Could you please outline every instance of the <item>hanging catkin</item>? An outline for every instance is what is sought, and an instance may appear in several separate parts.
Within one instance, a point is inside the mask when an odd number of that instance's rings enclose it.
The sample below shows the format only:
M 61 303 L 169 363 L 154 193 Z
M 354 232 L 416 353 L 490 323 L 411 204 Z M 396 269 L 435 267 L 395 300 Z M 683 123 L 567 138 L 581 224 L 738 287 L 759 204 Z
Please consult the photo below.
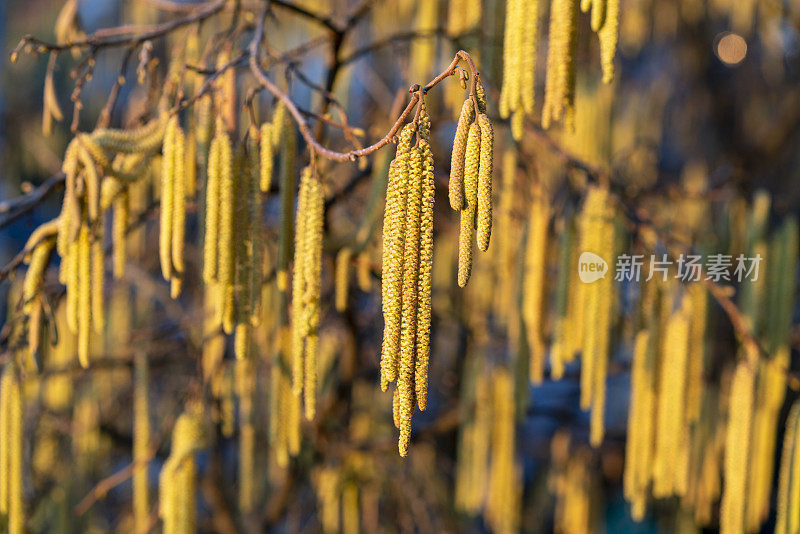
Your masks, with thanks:
M 542 114 L 542 126 L 548 129 L 552 121 L 561 121 L 566 112 L 567 125 L 569 128 L 574 107 L 575 81 L 575 71 L 574 56 L 577 37 L 577 0 L 553 0 L 551 7 L 550 24 L 550 30 L 545 89 L 545 99 Z
M 525 326 L 530 354 L 529 372 L 531 383 L 538 384 L 543 380 L 545 347 L 543 322 L 546 297 L 546 262 L 548 243 L 548 233 L 551 214 L 549 201 L 539 186 L 532 191 L 533 197 L 530 204 L 528 222 L 528 232 L 524 255 L 523 287 L 522 298 L 522 316 Z
M 485 114 L 480 113 L 477 120 L 480 130 L 480 158 L 478 178 L 477 205 L 477 244 L 479 249 L 485 253 L 488 249 L 490 240 L 492 224 L 492 182 L 494 135 L 491 122 Z
M 775 529 L 775 534 L 789 534 L 800 530 L 800 401 L 796 401 L 793 405 L 787 418 L 780 463 L 777 503 L 777 513 Z
M 337 254 L 335 268 L 335 309 L 340 312 L 346 312 L 349 298 L 350 263 L 352 258 L 352 250 L 348 247 L 343 247 Z
M 609 83 L 613 80 L 614 74 L 614 63 L 619 35 L 619 20 L 620 0 L 603 0 L 605 4 L 605 17 L 602 25 L 599 29 L 595 29 L 599 35 L 601 62 L 604 83 Z M 594 22 L 594 10 L 593 12 L 593 24 Z
M 506 0 L 506 18 L 504 44 L 504 58 L 503 81 L 500 99 L 500 113 L 503 118 L 511 117 L 511 128 L 514 139 L 520 140 L 522 136 L 524 116 L 533 114 L 535 101 L 535 73 L 538 38 L 538 0 Z
M 464 186 L 465 198 L 465 206 L 461 213 L 459 241 L 458 281 L 459 287 L 465 287 L 471 275 L 473 255 L 473 245 L 475 233 L 475 221 L 477 210 L 478 179 L 480 160 L 480 146 L 481 142 L 480 127 L 474 122 L 470 125 L 465 156 Z
M 324 209 L 324 200 L 321 182 L 317 175 L 313 163 L 303 170 L 301 177 L 296 219 L 294 270 L 292 284 L 292 360 L 293 392 L 297 395 L 304 393 L 306 419 L 312 420 L 315 414 L 317 374 L 318 342 L 321 258 Z
M 729 396 L 728 415 L 728 424 L 725 443 L 724 466 L 723 470 L 724 490 L 722 496 L 720 512 L 720 533 L 725 534 L 732 534 L 744 532 L 745 522 L 745 504 L 747 499 L 746 486 L 750 447 L 750 427 L 752 420 L 754 393 L 754 375 L 746 359 L 742 358 L 734 370 Z
M 419 133 L 419 145 L 422 153 L 422 157 L 420 233 L 418 294 L 418 304 L 416 332 L 415 391 L 419 410 L 426 411 L 427 401 L 428 370 L 430 350 L 431 302 L 431 293 L 433 258 L 433 218 L 435 194 L 434 169 L 434 161 L 429 141 L 430 127 L 430 121 L 427 112 L 422 116 Z
M 657 352 L 654 348 L 654 333 L 649 328 L 641 331 L 635 337 L 631 378 L 631 397 L 629 405 L 627 441 L 623 481 L 624 495 L 631 504 L 631 516 L 639 522 L 644 516 L 652 469 L 654 430 L 654 421 L 656 414 L 656 402 Z
M 8 531 L 11 534 L 23 534 L 25 527 L 22 474 L 23 464 L 23 401 L 22 388 L 17 375 L 16 366 L 12 363 L 4 366 L 0 387 L 0 454 L 0 515 L 7 515 Z
M 396 380 L 400 345 L 402 305 L 401 299 L 403 275 L 403 255 L 406 219 L 406 207 L 409 185 L 408 159 L 411 148 L 411 139 L 415 132 L 414 124 L 407 124 L 401 132 L 397 147 L 397 153 L 390 166 L 386 197 L 386 203 L 383 230 L 382 304 L 384 319 L 384 331 L 381 364 L 381 389 L 386 392 L 388 384 Z
M 227 134 L 223 134 L 226 141 L 222 146 L 222 153 L 221 162 L 228 158 L 230 165 L 221 169 L 219 189 L 219 241 L 214 245 L 218 248 L 217 271 L 217 278 L 220 308 L 220 320 L 225 334 L 232 334 L 234 330 L 234 290 L 236 263 L 235 258 L 235 247 L 236 197 L 237 187 L 240 177 L 238 172 L 241 168 L 241 157 L 233 157 L 229 140 Z
M 172 262 L 171 258 L 172 244 L 172 228 L 174 216 L 174 188 L 176 171 L 175 158 L 177 132 L 179 128 L 178 117 L 173 115 L 168 123 L 164 138 L 162 165 L 161 198 L 161 212 L 159 246 L 162 276 L 168 281 L 172 278 Z
M 130 221 L 130 194 L 126 187 L 114 201 L 113 206 L 112 232 L 113 254 L 112 261 L 114 278 L 119 279 L 123 278 L 127 261 L 127 231 Z
M 475 116 L 474 104 L 472 99 L 466 99 L 463 103 L 457 126 L 451 157 L 451 166 L 449 186 L 449 199 L 451 208 L 458 211 L 464 209 L 464 179 L 465 157 L 467 145 L 467 140 L 471 124 Z
M 139 351 L 134 355 L 133 388 L 133 458 L 134 464 L 132 477 L 133 497 L 133 517 L 135 530 L 139 531 L 145 529 L 150 520 L 149 505 L 149 487 L 148 464 L 150 441 L 149 402 L 149 375 L 147 357 L 146 352 Z
M 605 384 L 608 361 L 610 323 L 614 296 L 613 289 L 613 279 L 608 275 L 591 283 L 581 285 L 582 301 L 583 324 L 592 326 L 583 330 L 581 377 L 581 405 L 583 409 L 591 408 L 590 443 L 596 447 L 602 442 L 604 431 L 603 423 L 605 404 Z M 607 189 L 598 187 L 589 187 L 581 217 L 581 251 L 594 253 L 608 261 L 612 260 L 614 245 L 613 207 Z
M 159 482 L 159 514 L 163 521 L 163 530 L 165 534 L 194 532 L 196 528 L 196 506 L 195 502 L 196 484 L 196 467 L 194 454 L 204 447 L 205 438 L 202 420 L 200 414 L 187 411 L 178 418 L 173 429 L 171 451 L 162 469 Z
M 279 289 L 285 292 L 288 288 L 288 270 L 292 254 L 293 232 L 294 232 L 292 212 L 294 205 L 295 175 L 296 138 L 294 129 L 291 125 L 284 105 L 279 105 L 274 114 L 272 126 L 273 144 L 281 147 L 279 192 L 280 200 L 280 226 L 278 240 L 278 250 L 276 280 Z
M 679 494 L 677 480 L 680 443 L 687 430 L 686 423 L 686 376 L 689 348 L 690 324 L 692 316 L 692 301 L 688 295 L 684 294 L 679 308 L 671 314 L 667 320 L 661 348 L 661 367 L 659 371 L 658 404 L 656 426 L 655 454 L 653 472 L 653 495 L 660 498 Z

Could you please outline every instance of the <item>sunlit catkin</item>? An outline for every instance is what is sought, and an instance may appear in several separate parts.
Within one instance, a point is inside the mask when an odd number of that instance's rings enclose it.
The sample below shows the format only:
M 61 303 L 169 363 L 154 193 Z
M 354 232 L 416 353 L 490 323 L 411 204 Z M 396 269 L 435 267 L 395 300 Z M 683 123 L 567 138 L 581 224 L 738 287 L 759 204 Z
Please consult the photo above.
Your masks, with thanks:
M 235 221 L 236 184 L 239 177 L 235 174 L 233 156 L 230 141 L 227 134 L 223 132 L 223 140 L 220 151 L 219 216 L 218 242 L 214 246 L 218 250 L 217 269 L 217 279 L 222 316 L 221 321 L 225 333 L 230 334 L 234 331 L 233 302 L 235 275 L 234 227 Z
M 8 533 L 13 534 L 23 534 L 25 521 L 24 514 L 23 491 L 23 402 L 22 388 L 14 364 L 6 364 L 4 368 L 0 385 L 0 448 L 0 514 L 7 515 L 8 525 Z
M 148 466 L 150 439 L 149 406 L 149 375 L 147 357 L 146 352 L 140 351 L 134 355 L 133 388 L 133 473 L 132 477 L 133 497 L 133 515 L 135 530 L 139 531 L 144 530 L 149 523 L 149 485 Z
M 449 199 L 451 208 L 458 211 L 464 209 L 464 180 L 465 158 L 468 136 L 470 128 L 475 116 L 474 102 L 469 98 L 464 101 L 459 118 L 454 140 L 451 158 L 451 166 L 449 184 Z
M 602 27 L 597 30 L 600 42 L 600 47 L 601 63 L 603 75 L 603 81 L 608 84 L 613 80 L 614 74 L 614 63 L 619 35 L 619 22 L 620 0 L 602 0 L 606 3 L 605 18 Z
M 269 191 L 272 182 L 274 151 L 273 150 L 272 133 L 273 125 L 266 122 L 261 125 L 259 138 L 260 142 L 260 150 L 259 185 L 261 192 L 265 193 Z
M 777 502 L 777 514 L 775 528 L 775 534 L 787 534 L 798 531 L 800 527 L 800 401 L 796 401 L 793 405 L 787 418 L 780 463 Z
M 464 179 L 465 206 L 461 213 L 459 241 L 458 274 L 458 283 L 459 287 L 465 287 L 471 275 L 473 254 L 473 244 L 475 233 L 475 221 L 477 213 L 478 187 L 478 181 L 480 161 L 480 154 L 481 134 L 479 125 L 473 122 L 469 129 L 465 156 Z
M 504 44 L 504 58 L 503 81 L 500 100 L 500 112 L 503 119 L 511 116 L 512 134 L 517 141 L 522 138 L 524 116 L 533 114 L 535 99 L 535 71 L 538 35 L 538 0 L 529 1 L 521 0 L 507 0 L 506 5 L 506 18 Z
M 480 154 L 478 180 L 477 203 L 477 244 L 479 249 L 484 252 L 488 251 L 492 226 L 492 181 L 493 163 L 494 135 L 491 122 L 487 116 L 481 113 L 477 119 L 480 130 Z
M 292 213 L 294 207 L 295 169 L 296 146 L 297 142 L 294 129 L 291 125 L 284 106 L 280 105 L 276 110 L 272 126 L 273 142 L 281 147 L 279 192 L 280 200 L 280 225 L 278 239 L 278 250 L 276 280 L 279 289 L 285 292 L 288 288 L 288 270 L 291 259 L 294 227 Z
M 100 215 L 98 223 L 93 236 L 91 236 L 90 254 L 91 268 L 91 279 L 89 280 L 91 295 L 91 318 L 94 331 L 100 335 L 103 331 L 105 323 L 104 303 L 105 269 L 104 230 L 105 226 L 104 221 L 104 215 Z
M 350 264 L 352 256 L 352 250 L 348 247 L 343 247 L 338 253 L 336 258 L 335 273 L 335 309 L 340 312 L 346 311 L 349 298 L 349 286 Z
M 390 166 L 386 197 L 383 231 L 382 300 L 382 305 L 384 320 L 384 330 L 381 361 L 381 390 L 386 391 L 389 383 L 396 380 L 400 348 L 402 304 L 401 300 L 403 276 L 403 254 L 405 235 L 407 200 L 409 188 L 409 178 L 408 161 L 411 148 L 411 139 L 415 132 L 413 124 L 404 126 L 399 138 L 396 155 Z
M 662 340 L 660 378 L 656 429 L 653 494 L 658 497 L 666 497 L 679 493 L 677 479 L 679 471 L 678 461 L 681 443 L 686 431 L 686 374 L 689 351 L 690 324 L 692 316 L 691 307 L 692 303 L 688 295 L 684 295 L 679 308 L 668 318 Z
M 91 297 L 92 291 L 91 284 L 92 280 L 91 273 L 91 248 L 88 223 L 84 221 L 79 232 L 77 251 L 77 282 L 78 292 L 77 299 L 78 313 L 77 317 L 78 333 L 78 358 L 82 367 L 87 368 L 89 364 L 89 343 L 90 335 L 92 302 Z
M 159 249 L 159 254 L 162 274 L 165 280 L 169 281 L 172 276 L 172 263 L 171 259 L 172 243 L 172 227 L 174 216 L 174 188 L 176 170 L 175 166 L 176 140 L 179 127 L 178 116 L 172 116 L 169 121 L 165 132 L 162 152 L 161 207 Z
M 416 334 L 415 387 L 417 404 L 423 412 L 427 406 L 427 390 L 430 347 L 431 305 L 431 293 L 433 258 L 433 221 L 435 190 L 433 156 L 427 137 L 422 137 L 420 141 L 423 167 L 421 181 L 422 194 L 421 199 L 419 262 L 418 299 Z
M 538 186 L 534 189 L 529 211 L 527 238 L 525 247 L 522 298 L 522 317 L 525 323 L 530 354 L 529 373 L 531 382 L 538 384 L 543 380 L 545 347 L 543 322 L 546 296 L 546 262 L 548 243 L 548 234 L 551 214 L 550 203 Z
M 512 375 L 506 369 L 498 368 L 493 372 L 492 391 L 492 419 L 491 452 L 489 482 L 486 506 L 486 516 L 494 532 L 510 533 L 519 531 L 519 519 L 520 491 L 515 464 L 515 448 L 514 381 Z
M 186 163 L 185 154 L 186 142 L 183 130 L 179 127 L 176 131 L 173 143 L 174 172 L 172 200 L 173 204 L 172 223 L 171 261 L 173 270 L 173 278 L 183 279 L 185 267 L 184 262 L 186 211 Z M 173 292 L 172 298 L 179 296 Z
M 590 442 L 596 447 L 602 440 L 604 434 L 605 384 L 608 361 L 609 341 L 614 290 L 612 277 L 607 276 L 588 284 L 582 284 L 581 290 L 583 301 L 581 309 L 583 325 L 592 325 L 583 329 L 581 376 L 581 405 L 583 409 L 591 409 Z M 614 239 L 613 209 L 608 190 L 600 187 L 589 187 L 581 217 L 581 252 L 593 252 L 602 258 L 613 258 Z
M 420 221 L 422 197 L 422 155 L 419 148 L 412 148 L 409 159 L 409 183 L 407 204 L 403 258 L 402 306 L 400 354 L 398 366 L 397 385 L 399 394 L 400 412 L 400 426 L 399 451 L 401 456 L 406 456 L 411 432 L 411 418 L 415 402 L 415 337 L 416 333 L 418 286 Z
M 207 172 L 207 181 L 205 191 L 205 222 L 203 268 L 203 278 L 206 283 L 217 281 L 218 267 L 219 226 L 220 214 L 220 187 L 223 167 L 230 165 L 230 160 L 224 160 L 230 153 L 229 148 L 223 148 L 224 145 L 228 145 L 227 135 L 222 129 L 218 120 L 216 133 L 211 142 L 208 159 Z
M 552 122 L 561 120 L 566 112 L 568 121 L 574 105 L 575 70 L 574 57 L 577 35 L 577 0 L 554 0 L 551 6 L 549 42 L 545 88 L 545 99 L 542 114 L 542 126 L 548 128 Z
M 314 169 L 314 162 L 302 171 L 296 220 L 294 271 L 292 285 L 292 349 L 293 390 L 296 396 L 303 392 L 305 397 L 305 417 L 310 420 L 315 416 L 316 400 L 320 286 L 321 256 L 324 210 L 324 199 L 321 182 Z
M 130 194 L 126 187 L 113 202 L 112 237 L 113 252 L 112 253 L 112 262 L 114 278 L 119 279 L 123 278 L 127 261 L 127 251 L 128 247 L 127 236 L 127 231 L 130 221 Z
M 723 474 L 724 486 L 720 511 L 720 531 L 724 534 L 732 534 L 744 532 L 746 493 L 746 486 L 750 446 L 750 427 L 752 420 L 755 376 L 746 360 L 742 359 L 737 365 L 733 375 L 729 396 L 727 433 L 726 435 Z
M 195 502 L 196 484 L 196 467 L 194 454 L 205 446 L 205 437 L 201 415 L 187 410 L 178 418 L 173 429 L 170 454 L 163 466 L 159 482 L 159 514 L 163 521 L 164 534 L 192 532 L 196 530 L 196 506 Z

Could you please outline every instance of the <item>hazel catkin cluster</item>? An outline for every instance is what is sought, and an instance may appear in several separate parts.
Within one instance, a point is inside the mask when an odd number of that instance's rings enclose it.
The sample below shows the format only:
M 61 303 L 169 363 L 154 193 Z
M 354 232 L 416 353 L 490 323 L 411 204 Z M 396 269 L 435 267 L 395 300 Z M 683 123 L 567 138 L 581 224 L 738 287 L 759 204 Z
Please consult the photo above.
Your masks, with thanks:
M 480 250 L 485 252 L 489 246 L 492 222 L 492 205 L 491 207 L 494 133 L 491 122 L 486 114 L 485 98 L 480 80 L 476 80 L 475 97 L 467 98 L 463 104 L 456 131 L 451 159 L 451 169 L 449 185 L 449 196 L 451 208 L 461 213 L 459 244 L 458 281 L 459 287 L 464 287 L 469 279 L 472 267 L 472 243 L 476 240 Z
M 523 124 L 525 115 L 531 116 L 534 112 L 535 92 L 535 72 L 538 37 L 538 0 L 507 0 L 506 5 L 506 15 L 503 54 L 503 81 L 499 105 L 502 118 L 511 117 L 511 127 L 513 138 L 520 141 L 523 131 Z
M 411 430 L 411 419 L 415 401 L 422 411 L 427 407 L 427 375 L 429 354 L 431 277 L 433 250 L 433 220 L 434 186 L 433 159 L 430 147 L 430 120 L 423 106 L 418 120 L 405 126 L 400 135 L 395 159 L 391 162 L 387 189 L 383 236 L 383 309 L 385 325 L 381 364 L 381 387 L 385 391 L 390 382 L 397 382 L 394 398 L 395 425 L 400 429 L 399 448 L 402 457 L 407 454 Z M 416 143 L 412 147 L 412 139 L 416 134 Z

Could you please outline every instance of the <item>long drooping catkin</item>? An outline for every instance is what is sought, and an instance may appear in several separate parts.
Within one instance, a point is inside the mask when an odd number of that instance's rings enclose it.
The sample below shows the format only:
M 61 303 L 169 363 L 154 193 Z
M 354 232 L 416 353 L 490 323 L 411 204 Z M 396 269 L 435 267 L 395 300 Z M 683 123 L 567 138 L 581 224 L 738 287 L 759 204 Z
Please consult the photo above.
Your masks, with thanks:
M 23 398 L 21 385 L 18 378 L 15 364 L 7 364 L 4 368 L 0 385 L 0 438 L 0 513 L 8 516 L 8 533 L 13 534 L 23 534 L 25 521 L 24 514 L 22 474 L 23 462 Z
M 755 377 L 746 359 L 742 358 L 737 365 L 733 375 L 729 397 L 728 422 L 725 444 L 724 466 L 723 471 L 724 489 L 721 502 L 720 515 L 720 531 L 724 534 L 740 533 L 744 531 L 747 474 L 750 448 L 750 430 L 753 409 Z
M 787 418 L 780 463 L 777 503 L 777 513 L 775 529 L 775 534 L 789 534 L 793 532 L 797 532 L 800 527 L 800 401 L 796 401 L 793 405 Z
M 272 135 L 273 125 L 266 122 L 261 125 L 259 137 L 260 143 L 260 152 L 259 185 L 261 192 L 265 193 L 269 191 L 271 185 L 272 179 L 274 159 L 274 146 L 272 140 Z
M 76 286 L 78 290 L 77 300 L 78 312 L 77 318 L 78 334 L 78 358 L 82 367 L 87 368 L 89 364 L 89 343 L 91 324 L 91 312 L 92 308 L 91 295 L 92 291 L 91 286 L 92 279 L 91 274 L 91 248 L 88 224 L 85 220 L 80 229 L 77 245 L 77 282 Z
M 478 115 L 477 122 L 480 129 L 480 150 L 477 197 L 477 244 L 479 249 L 484 252 L 488 250 L 492 226 L 492 183 L 493 161 L 494 135 L 491 121 L 484 113 Z
M 468 98 L 464 102 L 460 113 L 452 150 L 451 159 L 451 165 L 449 185 L 449 199 L 451 208 L 458 211 L 464 209 L 464 179 L 465 159 L 469 130 L 475 116 L 474 102 Z
M 604 22 L 600 28 L 596 30 L 599 36 L 600 46 L 601 63 L 604 83 L 609 83 L 613 80 L 614 74 L 614 63 L 619 35 L 619 22 L 620 0 L 604 0 L 606 5 Z
M 423 135 L 419 143 L 422 153 L 422 189 L 420 223 L 418 301 L 416 336 L 415 388 L 417 404 L 423 412 L 427 406 L 427 389 L 430 348 L 431 304 L 431 291 L 433 256 L 433 216 L 435 192 L 433 156 L 428 139 Z
M 552 122 L 561 120 L 565 112 L 569 120 L 574 104 L 575 67 L 574 60 L 574 55 L 577 38 L 577 0 L 553 0 L 550 18 L 550 31 L 545 88 L 545 99 L 542 114 L 542 126 L 548 128 Z
M 133 514 L 134 526 L 136 531 L 144 530 L 149 523 L 149 488 L 148 465 L 150 438 L 149 405 L 149 375 L 147 357 L 145 352 L 139 351 L 134 355 L 133 396 L 133 460 L 134 464 L 132 477 L 133 495 Z
M 691 301 L 691 314 L 688 350 L 686 401 L 686 420 L 691 423 L 697 420 L 700 414 L 705 368 L 705 338 L 707 307 L 707 293 L 705 287 L 701 284 L 692 284 L 688 289 L 688 297 Z
M 384 392 L 390 382 L 396 380 L 400 347 L 402 304 L 403 257 L 406 217 L 406 207 L 409 185 L 408 159 L 411 148 L 411 139 L 415 131 L 414 124 L 409 124 L 404 127 L 400 135 L 396 156 L 390 167 L 387 189 L 383 236 L 382 299 L 382 306 L 384 318 L 384 331 L 381 362 L 381 387 Z
M 105 226 L 104 221 L 105 217 L 101 214 L 98 220 L 98 224 L 93 235 L 90 237 L 91 241 L 90 248 L 91 274 L 91 278 L 89 282 L 91 294 L 91 314 L 92 324 L 95 332 L 99 334 L 103 332 L 105 322 L 104 305 L 104 283 L 105 279 L 104 272 L 105 259 L 104 244 L 104 230 Z
M 545 197 L 543 192 L 537 188 L 533 193 L 533 197 L 531 201 L 528 222 L 528 232 L 525 250 L 524 261 L 522 304 L 522 315 L 525 325 L 530 353 L 529 373 L 531 382 L 537 384 L 543 380 L 544 366 L 544 336 L 543 321 L 545 306 L 546 276 L 546 262 L 548 242 L 548 233 L 551 215 L 549 200 Z
M 305 399 L 305 415 L 308 420 L 313 419 L 315 412 L 317 369 L 321 255 L 324 209 L 324 199 L 321 183 L 314 170 L 313 163 L 303 171 L 301 178 L 296 223 L 294 272 L 292 286 L 292 349 L 293 390 L 296 396 L 304 391 Z
M 653 494 L 657 497 L 666 497 L 678 493 L 679 453 L 682 439 L 686 431 L 686 374 L 689 349 L 690 323 L 692 316 L 692 302 L 688 295 L 684 295 L 679 308 L 668 318 L 661 345 L 661 367 L 659 373 L 658 402 L 654 466 L 653 471 Z
M 629 404 L 628 429 L 623 484 L 625 497 L 631 502 L 631 515 L 637 521 L 643 519 L 647 498 L 647 492 L 651 478 L 652 467 L 654 427 L 653 421 L 656 415 L 656 400 L 657 353 L 654 349 L 654 341 L 651 331 L 647 329 L 639 332 L 635 339 L 631 377 L 631 399 Z
M 525 113 L 530 115 L 534 112 L 535 92 L 535 70 L 538 34 L 538 0 L 507 0 L 506 5 L 506 19 L 504 45 L 504 61 L 503 82 L 500 100 L 500 113 L 503 118 L 511 117 L 512 134 L 515 140 L 521 140 Z
M 493 372 L 492 389 L 492 417 L 491 454 L 488 492 L 486 506 L 486 517 L 495 532 L 511 533 L 519 530 L 519 486 L 515 464 L 514 407 L 514 382 L 510 373 L 505 368 L 498 368 Z
M 159 482 L 159 514 L 163 521 L 163 529 L 165 533 L 176 533 L 193 532 L 196 527 L 196 507 L 195 503 L 196 481 L 196 468 L 194 454 L 205 446 L 205 437 L 202 420 L 200 414 L 186 411 L 176 421 L 172 436 L 172 447 L 169 456 L 163 466 Z
M 461 218 L 459 240 L 458 283 L 460 287 L 465 287 L 470 277 L 472 268 L 473 244 L 475 233 L 475 221 L 477 212 L 478 182 L 480 155 L 481 134 L 479 125 L 473 122 L 469 129 L 465 158 L 464 186 L 465 198 L 465 206 L 461 213 Z
M 177 116 L 172 116 L 168 123 L 164 138 L 162 153 L 161 209 L 159 247 L 159 253 L 162 274 L 165 280 L 169 281 L 172 276 L 172 262 L 171 258 L 172 242 L 172 228 L 174 217 L 174 197 L 176 168 L 175 162 L 177 132 L 180 127 Z
M 349 298 L 350 263 L 352 258 L 352 250 L 348 247 L 344 247 L 337 253 L 335 269 L 335 309 L 340 312 L 346 311 Z
M 219 214 L 218 243 L 214 245 L 218 248 L 217 271 L 217 277 L 222 328 L 228 334 L 233 333 L 234 325 L 233 307 L 235 274 L 235 253 L 234 230 L 235 220 L 236 186 L 239 177 L 234 169 L 234 161 L 230 141 L 227 134 L 223 133 L 223 140 L 220 150 Z
M 231 166 L 230 155 L 230 142 L 219 121 L 218 121 L 216 133 L 211 142 L 208 160 L 208 173 L 205 194 L 205 217 L 203 278 L 206 283 L 216 282 L 218 273 L 218 259 L 220 208 L 220 187 L 223 171 Z
M 409 181 L 403 257 L 402 305 L 400 353 L 397 381 L 400 407 L 400 428 L 399 451 L 401 456 L 406 456 L 411 433 L 411 420 L 415 399 L 415 388 L 414 384 L 415 372 L 416 327 L 418 296 L 420 219 L 422 198 L 422 184 L 423 174 L 421 149 L 414 147 L 409 156 Z
M 291 126 L 284 105 L 279 105 L 275 112 L 272 125 L 273 143 L 281 148 L 279 193 L 280 199 L 280 224 L 278 240 L 278 250 L 276 280 L 279 289 L 285 292 L 288 288 L 288 270 L 292 255 L 292 246 L 294 234 L 292 211 L 294 207 L 295 169 L 296 146 L 297 142 L 294 128 Z
M 608 360 L 610 321 L 614 296 L 612 278 L 607 274 L 603 278 L 581 286 L 583 309 L 579 311 L 583 316 L 583 325 L 593 325 L 583 330 L 581 377 L 581 405 L 583 409 L 591 409 L 591 421 L 590 442 L 596 446 L 603 440 L 603 416 L 605 404 L 605 383 Z M 588 191 L 581 219 L 581 251 L 594 253 L 608 261 L 613 257 L 614 239 L 613 210 L 607 188 L 591 187 Z
M 55 240 L 51 237 L 41 242 L 36 246 L 27 262 L 29 265 L 23 284 L 23 313 L 30 314 L 37 305 L 37 301 L 44 285 L 44 275 L 50 259 L 53 250 L 55 246 Z
M 173 206 L 171 228 L 172 236 L 171 248 L 172 278 L 183 279 L 185 267 L 184 263 L 186 204 L 186 160 L 185 152 L 186 142 L 183 130 L 179 127 L 176 131 L 173 143 L 174 173 L 172 198 Z M 179 296 L 173 291 L 172 298 Z
M 123 278 L 127 261 L 127 231 L 130 220 L 130 194 L 126 187 L 113 202 L 112 236 L 113 250 L 113 254 L 112 261 L 114 278 L 119 279 Z

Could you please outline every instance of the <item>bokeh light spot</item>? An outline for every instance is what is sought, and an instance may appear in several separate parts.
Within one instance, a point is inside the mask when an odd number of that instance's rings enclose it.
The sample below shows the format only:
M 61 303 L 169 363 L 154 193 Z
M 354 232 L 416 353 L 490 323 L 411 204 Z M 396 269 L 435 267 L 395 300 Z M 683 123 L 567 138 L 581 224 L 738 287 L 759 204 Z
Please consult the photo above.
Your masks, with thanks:
M 743 61 L 747 52 L 747 44 L 743 37 L 737 34 L 729 32 L 726 32 L 717 36 L 716 40 L 715 52 L 718 58 L 727 65 L 732 66 L 737 65 Z

